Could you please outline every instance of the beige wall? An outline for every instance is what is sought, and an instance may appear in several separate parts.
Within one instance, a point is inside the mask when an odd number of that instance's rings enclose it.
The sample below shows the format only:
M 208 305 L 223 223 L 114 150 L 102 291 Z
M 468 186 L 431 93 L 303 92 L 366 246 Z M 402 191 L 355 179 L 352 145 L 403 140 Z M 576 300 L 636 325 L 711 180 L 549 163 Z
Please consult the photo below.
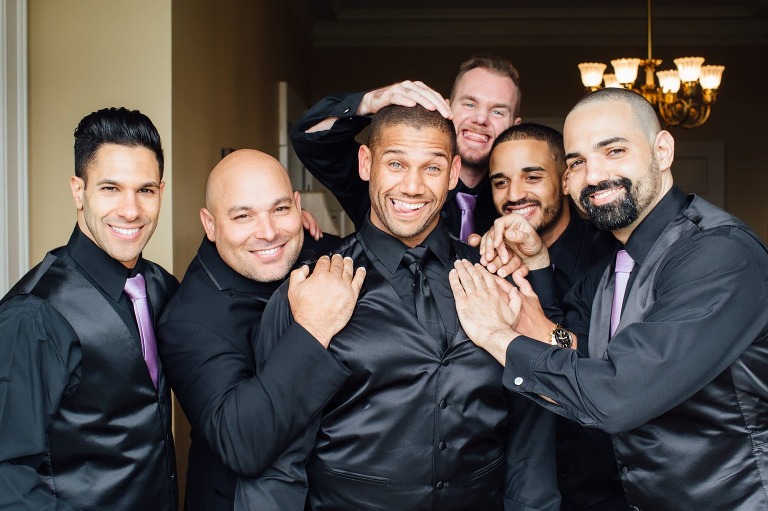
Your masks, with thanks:
M 586 61 L 608 62 L 611 58 L 642 55 L 644 48 L 568 47 L 505 47 L 477 48 L 456 46 L 439 48 L 431 47 L 341 48 L 323 47 L 313 50 L 311 99 L 315 101 L 332 92 L 361 90 L 405 79 L 419 79 L 448 95 L 460 62 L 476 51 L 492 51 L 508 57 L 517 66 L 521 76 L 523 89 L 522 118 L 563 118 L 583 93 L 576 64 Z M 764 240 L 768 240 L 768 168 L 764 155 L 768 142 L 768 102 L 760 99 L 753 84 L 765 82 L 768 65 L 768 47 L 706 46 L 695 45 L 691 47 L 654 47 L 655 56 L 666 58 L 694 54 L 704 55 L 708 62 L 726 65 L 722 89 L 709 121 L 705 126 L 692 130 L 671 129 L 675 139 L 683 141 L 723 141 L 725 145 L 725 185 L 726 209 L 748 223 Z
M 196 251 L 203 234 L 198 212 L 204 201 L 204 188 L 208 173 L 220 159 L 222 148 L 256 148 L 278 158 L 278 93 L 277 82 L 283 79 L 300 94 L 307 98 L 309 87 L 309 44 L 283 2 L 270 2 L 266 0 L 232 0 L 217 2 L 206 0 L 189 0 L 173 4 L 173 121 L 174 167 L 177 171 L 174 195 L 174 267 L 179 278 Z
M 29 0 L 29 146 L 30 264 L 36 264 L 49 249 L 67 242 L 75 221 L 75 211 L 69 188 L 69 177 L 74 174 L 73 132 L 80 119 L 92 111 L 109 106 L 122 106 L 140 110 L 153 120 L 163 140 L 166 159 L 165 178 L 166 184 L 159 226 L 144 253 L 146 257 L 172 270 L 172 225 L 171 51 L 171 1 L 143 0 L 79 0 L 73 3 L 54 0 Z

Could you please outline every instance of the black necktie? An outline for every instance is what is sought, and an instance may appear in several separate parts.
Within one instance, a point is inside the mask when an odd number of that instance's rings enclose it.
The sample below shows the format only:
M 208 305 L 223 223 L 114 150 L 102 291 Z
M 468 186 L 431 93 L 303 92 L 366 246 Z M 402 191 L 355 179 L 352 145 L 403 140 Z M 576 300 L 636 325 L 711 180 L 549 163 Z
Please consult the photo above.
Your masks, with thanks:
M 403 256 L 402 263 L 414 276 L 414 301 L 417 317 L 434 339 L 446 350 L 448 344 L 443 323 L 438 308 L 437 303 L 433 295 L 422 267 L 422 263 L 428 255 L 429 249 L 423 246 L 419 246 L 407 250 Z

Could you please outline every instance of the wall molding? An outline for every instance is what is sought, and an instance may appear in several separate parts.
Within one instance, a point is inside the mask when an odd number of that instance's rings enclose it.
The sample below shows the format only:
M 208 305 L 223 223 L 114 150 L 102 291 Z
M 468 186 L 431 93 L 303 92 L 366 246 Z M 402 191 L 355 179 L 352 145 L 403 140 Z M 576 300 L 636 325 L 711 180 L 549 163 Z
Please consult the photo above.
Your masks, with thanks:
M 27 73 L 27 0 L 4 0 L 0 12 L 0 38 L 3 44 L 0 54 L 0 124 L 2 128 L 0 138 L 0 223 L 2 227 L 0 234 L 0 295 L 4 294 L 29 268 L 28 148 Z

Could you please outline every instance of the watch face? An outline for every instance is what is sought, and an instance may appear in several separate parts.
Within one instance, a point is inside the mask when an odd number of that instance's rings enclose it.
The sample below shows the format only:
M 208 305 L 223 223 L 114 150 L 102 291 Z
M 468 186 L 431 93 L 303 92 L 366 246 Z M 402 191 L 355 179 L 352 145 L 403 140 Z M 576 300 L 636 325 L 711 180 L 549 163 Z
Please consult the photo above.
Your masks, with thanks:
M 559 347 L 564 348 L 570 348 L 572 344 L 571 334 L 567 330 L 560 328 L 558 328 L 553 331 L 552 335 L 555 342 Z

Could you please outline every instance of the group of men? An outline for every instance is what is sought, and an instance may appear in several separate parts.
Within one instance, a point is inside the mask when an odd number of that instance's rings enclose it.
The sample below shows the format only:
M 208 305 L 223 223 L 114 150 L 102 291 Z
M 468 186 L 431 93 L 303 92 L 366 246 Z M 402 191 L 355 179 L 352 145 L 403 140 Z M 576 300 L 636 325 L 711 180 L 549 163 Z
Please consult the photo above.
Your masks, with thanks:
M 521 123 L 519 77 L 513 65 L 496 55 L 479 55 L 463 63 L 448 100 L 421 82 L 404 82 L 361 93 L 331 96 L 316 104 L 291 131 L 292 143 L 305 166 L 336 195 L 358 230 L 343 241 L 328 235 L 317 240 L 304 231 L 300 200 L 280 163 L 264 153 L 245 149 L 224 157 L 209 175 L 200 217 L 205 236 L 180 285 L 163 269 L 140 256 L 157 223 L 163 191 L 163 154 L 158 132 L 145 115 L 122 108 L 102 109 L 83 118 L 75 132 L 75 175 L 70 180 L 78 221 L 68 245 L 52 251 L 0 301 L 0 509 L 178 509 L 169 391 L 173 390 L 192 426 L 185 507 L 189 510 L 676 510 L 689 508 L 743 510 L 768 509 L 767 417 L 768 408 L 768 251 L 762 241 L 736 218 L 673 185 L 674 141 L 643 97 L 622 89 L 605 89 L 585 96 L 568 114 L 563 134 L 542 125 Z M 370 123 L 366 145 L 354 139 Z

